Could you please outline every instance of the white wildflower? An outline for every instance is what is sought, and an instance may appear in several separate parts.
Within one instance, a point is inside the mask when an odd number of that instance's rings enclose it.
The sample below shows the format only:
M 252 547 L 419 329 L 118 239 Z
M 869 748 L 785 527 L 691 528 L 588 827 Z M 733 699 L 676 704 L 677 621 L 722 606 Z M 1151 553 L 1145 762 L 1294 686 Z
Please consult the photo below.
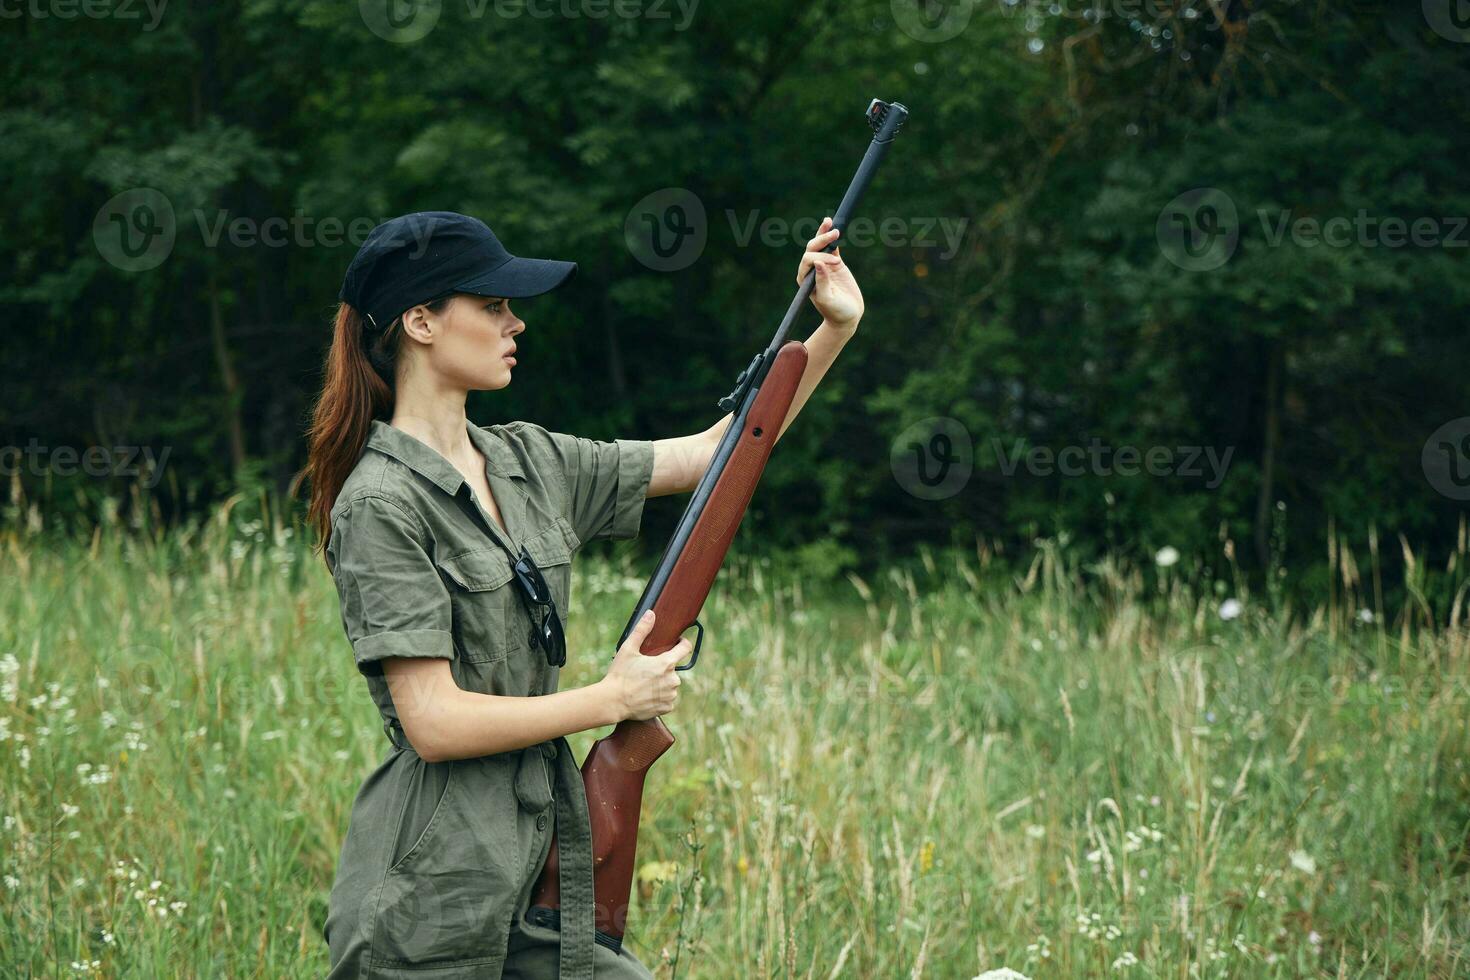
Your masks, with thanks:
M 1302 850 L 1293 850 L 1290 855 L 1290 861 L 1293 867 L 1302 872 L 1309 875 L 1316 873 L 1317 867 L 1314 859 L 1306 852 Z
M 1162 568 L 1168 568 L 1173 566 L 1179 561 L 1180 553 L 1173 546 L 1165 546 L 1157 551 L 1155 557 L 1155 561 L 1158 566 Z
M 1112 969 L 1117 970 L 1125 969 L 1138 964 L 1138 960 L 1135 954 L 1130 951 L 1126 951 L 1112 962 Z
M 1357 620 L 1365 624 L 1369 624 L 1373 623 L 1375 619 L 1373 611 L 1367 608 L 1360 608 L 1357 613 Z
M 1221 619 L 1227 621 L 1233 620 L 1239 617 L 1244 609 L 1242 605 L 1236 598 L 1230 598 L 1221 603 L 1218 613 Z
M 1029 980 L 1029 978 L 1022 974 L 1009 968 L 1002 967 L 997 969 L 987 970 L 977 975 L 973 980 Z

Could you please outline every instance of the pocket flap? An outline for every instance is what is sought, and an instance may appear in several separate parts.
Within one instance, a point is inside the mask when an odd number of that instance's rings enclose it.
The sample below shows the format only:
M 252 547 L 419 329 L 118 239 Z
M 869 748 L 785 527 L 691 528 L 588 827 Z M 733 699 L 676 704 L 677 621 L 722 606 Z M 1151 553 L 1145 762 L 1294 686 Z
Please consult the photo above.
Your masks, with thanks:
M 568 540 L 569 533 L 575 541 L 575 536 L 569 527 L 563 528 L 566 522 L 558 517 L 557 522 L 524 541 L 524 545 L 538 566 L 542 568 L 570 562 L 572 548 Z
M 435 564 L 460 587 L 468 591 L 483 591 L 498 588 L 509 581 L 513 574 L 508 558 L 502 549 L 496 547 L 474 550 L 456 555 L 436 559 Z

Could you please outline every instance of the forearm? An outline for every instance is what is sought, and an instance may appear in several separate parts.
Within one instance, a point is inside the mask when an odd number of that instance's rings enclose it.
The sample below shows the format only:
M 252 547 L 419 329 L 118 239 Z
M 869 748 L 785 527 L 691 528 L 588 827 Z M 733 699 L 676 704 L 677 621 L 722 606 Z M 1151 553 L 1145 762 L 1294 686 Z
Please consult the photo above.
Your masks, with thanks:
M 805 342 L 809 354 L 806 367 L 776 441 L 791 424 L 849 339 L 853 336 L 856 329 L 855 323 L 850 327 L 835 327 L 825 320 Z
M 719 443 L 734 418 L 732 413 L 727 413 L 707 429 L 693 435 L 655 441 L 655 465 L 646 496 L 653 497 L 671 493 L 692 491 L 705 472 Z M 846 327 L 834 326 L 825 320 L 805 342 L 808 352 L 808 361 L 777 439 L 786 431 L 843 347 L 856 330 L 856 323 Z
M 788 428 L 856 329 L 856 324 L 848 328 L 836 328 L 824 320 L 814 333 L 804 343 L 808 352 L 807 364 L 794 396 L 777 440 Z M 712 445 L 717 443 L 734 417 L 732 413 L 727 413 L 724 417 L 708 429 L 703 435 Z
M 614 698 L 604 683 L 600 682 L 545 695 L 528 697 L 487 695 L 462 690 L 435 701 L 440 707 L 431 723 L 432 754 L 436 761 L 476 757 L 520 749 L 572 733 L 614 724 L 618 721 Z

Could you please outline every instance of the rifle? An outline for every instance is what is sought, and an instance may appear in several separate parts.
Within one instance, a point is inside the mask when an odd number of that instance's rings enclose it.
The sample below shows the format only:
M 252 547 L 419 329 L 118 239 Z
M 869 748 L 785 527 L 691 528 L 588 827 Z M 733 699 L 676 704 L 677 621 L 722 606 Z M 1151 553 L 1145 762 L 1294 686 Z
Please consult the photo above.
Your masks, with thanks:
M 698 629 L 690 660 L 674 669 L 689 670 L 696 664 L 705 631 L 697 618 L 745 512 L 785 418 L 807 363 L 807 349 L 798 341 L 784 342 L 788 331 L 810 297 L 815 281 L 815 269 L 804 278 L 772 341 L 739 375 L 734 389 L 717 403 L 732 419 L 618 641 L 619 648 L 647 610 L 653 608 L 657 619 L 640 652 L 652 656 L 673 648 L 691 624 Z M 676 741 L 660 717 L 644 721 L 626 720 L 592 746 L 581 768 L 590 817 L 594 875 L 596 941 L 614 950 L 620 950 L 631 891 L 644 780 L 649 767 Z M 833 218 L 833 228 L 845 229 L 859 201 L 909 114 L 904 105 L 873 99 L 865 113 L 874 136 Z M 559 929 L 559 863 L 555 838 L 533 894 L 528 916 L 533 923 Z

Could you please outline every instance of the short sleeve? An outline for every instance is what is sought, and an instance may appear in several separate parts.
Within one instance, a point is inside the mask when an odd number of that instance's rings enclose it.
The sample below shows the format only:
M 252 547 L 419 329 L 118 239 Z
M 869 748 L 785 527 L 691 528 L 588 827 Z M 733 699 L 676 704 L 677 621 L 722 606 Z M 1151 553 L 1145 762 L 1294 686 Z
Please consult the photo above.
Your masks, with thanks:
M 327 557 L 339 595 L 343 624 L 360 672 L 380 675 L 382 659 L 393 657 L 436 657 L 454 659 L 451 599 L 426 548 L 417 522 L 393 500 L 371 496 L 353 500 L 334 516 Z
M 569 518 L 580 540 L 633 538 L 637 535 L 652 473 L 654 452 L 653 441 L 629 440 L 598 441 L 557 432 L 548 432 L 552 449 L 565 477 L 569 496 Z

